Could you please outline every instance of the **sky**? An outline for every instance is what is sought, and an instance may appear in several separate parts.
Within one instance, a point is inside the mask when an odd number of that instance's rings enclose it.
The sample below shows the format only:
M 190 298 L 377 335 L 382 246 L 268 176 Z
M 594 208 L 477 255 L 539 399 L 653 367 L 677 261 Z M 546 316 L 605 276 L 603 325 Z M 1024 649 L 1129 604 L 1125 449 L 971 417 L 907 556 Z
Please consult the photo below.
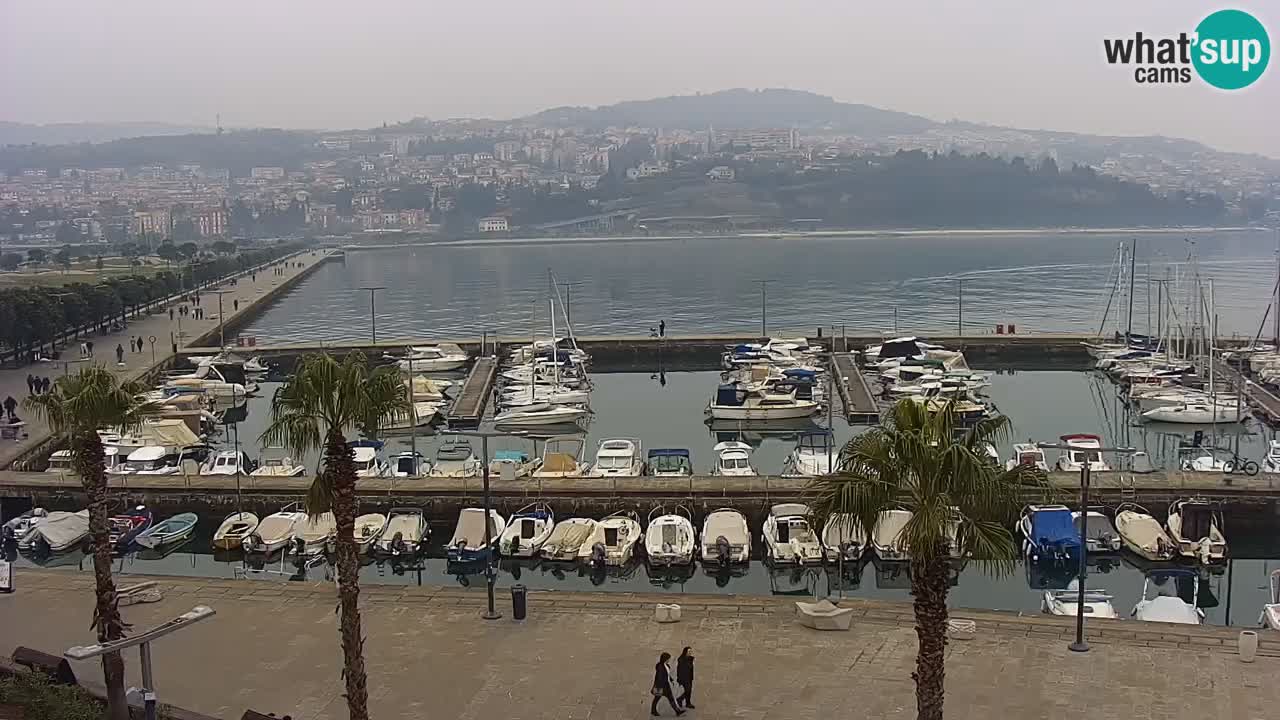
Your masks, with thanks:
M 213 3 L 166 0 L 0 0 L 0 121 L 49 122 L 152 120 L 213 126 L 217 114 L 228 127 L 354 128 L 416 117 L 514 117 L 559 105 L 589 105 L 739 87 L 785 87 L 943 120 L 958 119 L 1015 127 L 1122 135 L 1158 134 L 1199 140 L 1219 149 L 1280 155 L 1280 58 L 1250 89 L 1218 92 L 1204 84 L 1142 86 L 1133 81 L 1132 70 L 1105 64 L 1102 38 L 1187 33 L 1218 5 L 1190 0 L 1124 0 L 1120 2 L 1056 3 L 1020 0 L 939 0 L 923 3 L 797 0 L 483 0 L 475 3 L 444 0 L 219 0 Z M 1230 5 L 1258 16 L 1275 41 L 1280 34 L 1280 5 L 1244 0 Z

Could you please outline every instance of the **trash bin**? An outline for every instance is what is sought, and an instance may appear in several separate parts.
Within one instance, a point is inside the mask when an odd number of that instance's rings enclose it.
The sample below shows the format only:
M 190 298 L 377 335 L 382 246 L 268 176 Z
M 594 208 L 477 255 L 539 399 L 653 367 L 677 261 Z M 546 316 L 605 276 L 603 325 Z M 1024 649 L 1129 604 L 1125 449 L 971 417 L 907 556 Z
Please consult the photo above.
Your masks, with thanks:
M 526 619 L 527 603 L 527 587 L 521 584 L 515 584 L 511 589 L 513 612 L 513 618 L 518 621 Z

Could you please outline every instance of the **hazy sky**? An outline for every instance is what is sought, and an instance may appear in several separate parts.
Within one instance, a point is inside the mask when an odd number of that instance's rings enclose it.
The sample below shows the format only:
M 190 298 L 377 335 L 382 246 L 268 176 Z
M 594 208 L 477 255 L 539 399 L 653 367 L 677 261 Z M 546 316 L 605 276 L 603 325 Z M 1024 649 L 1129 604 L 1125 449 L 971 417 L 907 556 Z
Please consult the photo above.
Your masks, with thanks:
M 364 127 L 419 115 L 511 117 L 558 105 L 586 105 L 737 87 L 789 87 L 943 120 L 955 118 L 1003 125 L 1108 134 L 1160 134 L 1192 138 L 1223 149 L 1280 154 L 1280 59 L 1274 59 L 1264 78 L 1249 89 L 1228 94 L 1202 85 L 1141 86 L 1133 82 L 1132 69 L 1105 65 L 1102 38 L 1190 31 L 1217 4 L 1164 0 L 1072 3 L 1019 0 L 984 0 L 928 2 L 765 0 L 366 0 L 359 2 L 272 0 L 0 0 L 0 119 L 30 122 L 156 120 L 212 125 L 217 112 L 227 126 Z M 1256 0 L 1230 4 L 1253 13 L 1268 27 L 1274 45 L 1280 33 L 1280 6 Z

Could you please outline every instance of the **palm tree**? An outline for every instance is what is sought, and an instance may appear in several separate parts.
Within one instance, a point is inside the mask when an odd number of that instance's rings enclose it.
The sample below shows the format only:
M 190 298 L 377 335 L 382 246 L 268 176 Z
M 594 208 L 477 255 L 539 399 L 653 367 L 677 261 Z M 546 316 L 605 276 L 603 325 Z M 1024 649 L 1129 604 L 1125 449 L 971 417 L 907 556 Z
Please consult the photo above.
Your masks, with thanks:
M 1014 569 L 1018 550 L 1011 531 L 1018 515 L 1022 491 L 1029 486 L 1045 488 L 1044 473 L 1024 465 L 1007 472 L 985 453 L 985 444 L 1006 439 L 1010 428 L 1007 417 L 988 418 L 967 429 L 960 427 L 950 403 L 932 415 L 922 404 L 905 399 L 893 407 L 881 425 L 851 439 L 840 451 L 838 473 L 814 480 L 812 506 L 817 526 L 835 514 L 845 513 L 872 538 L 881 511 L 900 508 L 913 512 L 902 533 L 911 554 L 910 577 L 918 650 L 914 674 L 919 720 L 942 720 L 944 693 L 944 654 L 948 619 L 947 598 L 953 556 L 978 561 L 997 574 L 1007 574 Z
M 388 420 L 409 412 L 406 390 L 395 368 L 381 368 L 370 372 L 362 353 L 350 353 L 341 364 L 328 355 L 316 354 L 303 357 L 292 378 L 276 392 L 272 402 L 272 421 L 259 440 L 265 445 L 286 446 L 299 455 L 323 449 L 323 468 L 309 489 L 305 508 L 311 517 L 332 511 L 335 519 L 341 643 L 344 657 L 344 676 L 349 714 L 352 720 L 367 719 L 367 686 L 359 608 L 358 556 L 354 536 L 357 502 L 355 493 L 356 473 L 353 454 L 344 434 L 348 429 L 360 429 L 370 434 Z
M 92 626 L 97 632 L 99 643 L 123 638 L 128 627 L 121 618 L 112 574 L 107 501 L 108 489 L 103 446 L 97 432 L 99 428 L 110 427 L 128 431 L 138 429 L 144 418 L 158 411 L 156 404 L 139 400 L 146 387 L 134 382 L 119 382 L 114 374 L 102 367 L 91 366 L 57 380 L 48 393 L 27 397 L 25 404 L 36 416 L 45 419 L 54 432 L 68 436 L 74 466 L 88 498 L 90 532 L 93 545 L 93 560 L 97 598 Z M 128 720 L 129 712 L 125 697 L 123 661 L 118 651 L 101 656 L 107 691 L 109 715 L 113 720 Z

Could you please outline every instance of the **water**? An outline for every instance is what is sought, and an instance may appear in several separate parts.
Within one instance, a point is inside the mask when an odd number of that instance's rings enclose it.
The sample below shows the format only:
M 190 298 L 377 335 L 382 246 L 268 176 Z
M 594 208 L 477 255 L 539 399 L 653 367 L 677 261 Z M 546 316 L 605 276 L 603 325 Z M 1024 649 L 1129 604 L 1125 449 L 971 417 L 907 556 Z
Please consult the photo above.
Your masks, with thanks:
M 1186 437 L 1186 428 L 1135 426 L 1118 409 L 1114 388 L 1090 373 L 1066 371 L 1004 371 L 994 376 L 989 396 L 1013 422 L 1012 440 L 1048 440 L 1070 432 L 1098 432 L 1110 443 L 1129 444 L 1148 451 L 1156 464 L 1174 464 L 1178 439 Z M 729 593 L 761 595 L 789 592 L 807 594 L 845 591 L 854 596 L 907 601 L 906 576 L 871 564 L 845 569 L 845 575 L 824 569 L 773 572 L 756 562 L 738 576 L 717 576 L 699 568 L 689 573 L 653 573 L 641 564 L 602 576 L 577 568 L 503 564 L 498 580 L 500 588 L 519 582 L 532 588 L 639 592 L 661 589 L 673 593 Z M 703 410 L 719 379 L 719 373 L 670 371 L 663 373 L 596 373 L 592 405 L 594 413 L 586 438 L 588 456 L 601 438 L 624 436 L 640 438 L 645 448 L 684 447 L 691 449 L 696 469 L 708 471 L 713 460 L 712 447 L 720 438 L 703 425 Z M 1066 573 L 1029 577 L 1023 567 L 1008 577 L 992 577 L 973 564 L 962 569 L 950 596 L 953 606 L 1039 612 L 1043 588 L 1065 588 Z M 1234 531 L 1228 516 L 1225 531 L 1237 559 L 1232 561 L 1231 584 L 1232 624 L 1252 625 L 1266 596 L 1266 573 L 1280 565 L 1280 538 L 1250 537 Z M 213 555 L 208 549 L 210 537 L 221 517 L 204 517 L 191 543 L 161 558 L 133 554 L 118 561 L 124 573 L 217 577 L 232 577 L 243 564 L 238 556 Z M 363 582 L 483 587 L 483 578 L 470 569 L 447 567 L 442 546 L 454 529 L 449 523 L 433 526 L 433 547 L 419 568 L 371 564 L 362 569 Z M 1113 560 L 1094 568 L 1091 584 L 1111 591 L 1117 611 L 1125 615 L 1141 593 L 1143 572 L 1127 561 Z M 778 473 L 795 437 L 785 435 L 745 437 L 755 448 L 752 461 L 762 473 Z M 261 395 L 250 402 L 245 419 L 237 426 L 242 444 L 256 455 L 256 440 L 269 420 L 269 400 L 277 384 L 265 383 Z M 1272 431 L 1248 422 L 1218 440 L 1252 459 L 1261 459 Z M 1218 572 L 1203 579 L 1201 598 L 1209 623 L 1225 624 L 1228 578 Z M 280 580 L 299 573 L 290 560 L 282 567 L 276 560 L 260 578 Z M 839 443 L 863 428 L 848 426 L 836 416 L 832 430 Z M 533 440 L 495 440 L 490 448 L 519 447 L 536 453 Z M 91 562 L 73 554 L 57 560 L 65 566 L 91 572 Z M 440 437 L 421 436 L 417 445 L 430 458 Z M 324 564 L 307 570 L 307 577 L 323 579 L 330 570 Z M 410 446 L 408 437 L 389 441 L 391 452 Z M 1011 455 L 1009 442 L 999 448 L 1002 458 Z M 303 460 L 314 467 L 315 456 Z M 758 546 L 752 556 L 763 556 Z
M 1107 281 L 1119 243 L 1131 235 L 1030 232 L 816 238 L 716 237 L 645 241 L 608 240 L 586 241 L 465 242 L 347 253 L 346 263 L 328 264 L 279 299 L 242 332 L 266 343 L 365 339 L 371 330 L 368 286 L 386 286 L 375 296 L 379 338 L 478 338 L 484 330 L 513 336 L 547 332 L 548 267 L 561 282 L 580 283 L 568 289 L 574 329 L 582 335 L 644 335 L 663 318 L 670 334 L 757 333 L 761 322 L 761 280 L 767 280 L 767 312 L 770 331 L 813 331 L 819 326 L 874 332 L 895 328 L 916 333 L 956 332 L 960 284 L 966 332 L 991 332 L 997 323 L 1017 325 L 1021 331 L 1096 332 L 1111 288 Z M 1163 279 L 1166 271 L 1190 274 L 1189 254 L 1193 249 L 1201 277 L 1214 278 L 1221 333 L 1256 334 L 1276 279 L 1276 237 L 1268 230 L 1140 235 L 1134 297 L 1134 330 L 1147 329 L 1147 277 Z M 1121 310 L 1127 314 L 1127 300 L 1112 306 L 1110 328 Z M 1150 288 L 1151 306 L 1156 307 L 1158 290 Z

